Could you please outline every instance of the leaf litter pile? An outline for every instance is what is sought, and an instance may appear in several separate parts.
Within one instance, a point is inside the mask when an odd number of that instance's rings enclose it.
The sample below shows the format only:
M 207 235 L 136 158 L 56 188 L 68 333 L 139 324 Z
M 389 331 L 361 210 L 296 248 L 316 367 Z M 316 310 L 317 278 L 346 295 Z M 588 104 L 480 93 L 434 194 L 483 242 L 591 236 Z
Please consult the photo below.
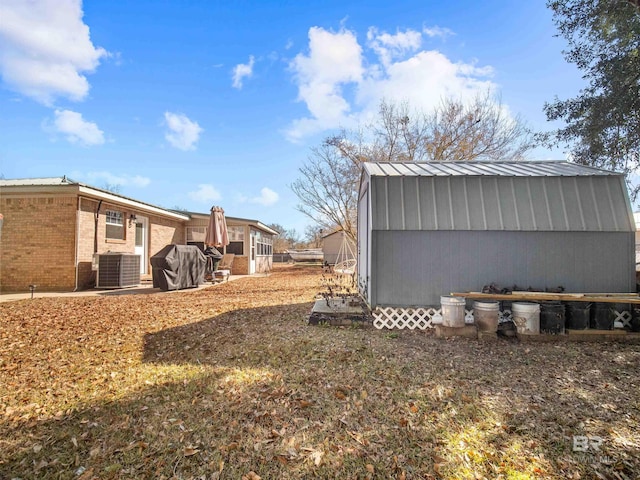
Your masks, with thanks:
M 428 332 L 306 326 L 314 299 L 321 293 L 321 273 L 318 267 L 278 266 L 270 276 L 249 277 L 199 290 L 146 295 L 40 298 L 0 304 L 0 478 L 140 478 L 175 479 L 422 478 L 574 478 L 632 479 L 640 472 L 640 345 L 627 343 L 521 343 L 511 339 L 491 343 L 465 339 L 438 339 Z

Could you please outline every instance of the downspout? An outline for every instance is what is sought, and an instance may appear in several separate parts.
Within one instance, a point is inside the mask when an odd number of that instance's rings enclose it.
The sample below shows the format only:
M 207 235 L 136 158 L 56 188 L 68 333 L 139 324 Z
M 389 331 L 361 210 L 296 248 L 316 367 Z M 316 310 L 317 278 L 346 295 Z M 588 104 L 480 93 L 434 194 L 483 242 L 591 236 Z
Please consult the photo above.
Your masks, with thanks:
M 103 200 L 99 200 L 99 201 L 94 214 L 94 255 L 98 253 L 98 230 L 99 216 L 100 210 Z M 96 272 L 92 270 L 90 278 L 90 283 L 93 279 L 94 274 L 97 276 Z M 97 277 L 95 280 L 97 286 Z M 93 255 L 92 257 L 92 265 L 93 263 Z
M 94 254 L 99 252 L 98 251 L 98 226 L 99 214 L 100 210 L 103 200 L 99 200 L 98 204 L 95 211 L 94 218 Z
M 79 287 L 78 284 L 79 278 L 78 265 L 79 253 L 78 255 L 79 245 L 79 226 L 81 206 L 82 197 L 78 196 L 78 204 L 76 212 L 75 233 L 75 285 L 74 292 L 78 291 Z

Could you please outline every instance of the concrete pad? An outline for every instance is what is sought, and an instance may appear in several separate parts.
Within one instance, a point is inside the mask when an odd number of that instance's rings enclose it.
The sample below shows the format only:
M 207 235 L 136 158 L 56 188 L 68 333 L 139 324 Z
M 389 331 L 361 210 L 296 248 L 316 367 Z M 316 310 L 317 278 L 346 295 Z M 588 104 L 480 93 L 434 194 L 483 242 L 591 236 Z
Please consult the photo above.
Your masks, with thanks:
M 332 314 L 363 314 L 362 305 L 359 303 L 356 305 L 351 304 L 348 298 L 343 304 L 342 300 L 330 299 L 329 301 L 329 305 L 327 305 L 327 300 L 323 299 L 318 299 L 314 304 L 312 311 L 313 313 Z

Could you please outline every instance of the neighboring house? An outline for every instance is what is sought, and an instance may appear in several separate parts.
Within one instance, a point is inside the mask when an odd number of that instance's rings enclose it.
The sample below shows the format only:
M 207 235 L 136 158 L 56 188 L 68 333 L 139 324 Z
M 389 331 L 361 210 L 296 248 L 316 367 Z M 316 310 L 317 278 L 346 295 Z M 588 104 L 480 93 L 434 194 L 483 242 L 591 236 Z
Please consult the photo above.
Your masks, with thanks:
M 380 163 L 365 163 L 360 182 L 358 213 L 358 278 L 360 291 L 370 306 L 401 308 L 440 305 L 440 296 L 461 291 L 479 291 L 487 284 L 541 288 L 562 286 L 569 292 L 635 292 L 635 225 L 623 174 L 562 162 L 536 162 Z
M 344 261 L 350 259 L 355 259 L 356 246 L 347 238 L 345 233 L 341 230 L 338 230 L 323 236 L 322 241 L 323 261 L 333 266 L 338 260 L 338 256 L 341 257 L 340 261 Z M 348 242 L 348 244 L 344 244 L 344 242 Z
M 0 240 L 0 291 L 28 291 L 31 284 L 37 285 L 37 290 L 79 290 L 94 287 L 96 274 L 93 268 L 94 254 L 113 252 L 136 254 L 141 256 L 140 268 L 142 277 L 151 275 L 150 258 L 168 244 L 186 244 L 191 227 L 200 225 L 201 218 L 208 219 L 208 214 L 196 214 L 166 209 L 62 177 L 33 179 L 0 180 L 0 212 L 4 218 Z M 233 274 L 246 274 L 264 270 L 271 260 L 257 257 L 259 252 L 271 251 L 263 245 L 271 241 L 272 231 L 254 220 L 230 219 L 228 223 L 246 231 L 248 245 L 235 257 Z M 235 233 L 229 237 L 235 240 L 243 234 Z M 250 242 L 255 239 L 255 256 Z M 239 248 L 233 242 L 228 249 Z

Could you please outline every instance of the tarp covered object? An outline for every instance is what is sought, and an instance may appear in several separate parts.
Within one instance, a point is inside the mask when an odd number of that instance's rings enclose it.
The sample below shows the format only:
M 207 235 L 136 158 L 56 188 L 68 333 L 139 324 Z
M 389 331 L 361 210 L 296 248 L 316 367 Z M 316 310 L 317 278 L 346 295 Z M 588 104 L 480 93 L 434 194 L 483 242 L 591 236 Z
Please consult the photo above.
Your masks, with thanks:
M 179 245 L 171 244 L 166 246 L 150 259 L 152 268 L 153 284 L 153 288 L 159 288 L 164 291 L 196 287 L 200 284 L 204 284 L 204 279 L 207 260 L 205 256 L 197 246 L 189 245 Z

